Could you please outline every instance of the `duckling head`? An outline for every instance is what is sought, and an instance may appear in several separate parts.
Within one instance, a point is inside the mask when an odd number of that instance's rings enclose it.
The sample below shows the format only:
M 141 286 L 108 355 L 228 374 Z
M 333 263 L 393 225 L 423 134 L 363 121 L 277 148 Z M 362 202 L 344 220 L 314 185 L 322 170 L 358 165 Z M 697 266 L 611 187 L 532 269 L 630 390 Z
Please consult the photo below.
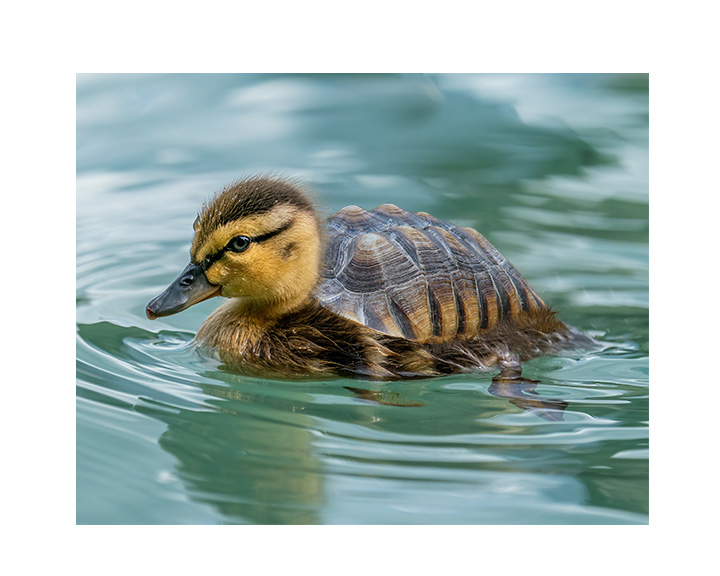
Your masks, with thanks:
M 271 317 L 290 312 L 303 304 L 318 281 L 321 255 L 321 230 L 318 218 L 312 204 L 298 186 L 285 180 L 263 176 L 239 181 L 226 187 L 204 205 L 193 225 L 195 233 L 190 252 L 191 262 L 166 290 L 147 305 L 146 314 L 151 319 L 176 313 L 214 296 L 236 298 L 242 309 Z

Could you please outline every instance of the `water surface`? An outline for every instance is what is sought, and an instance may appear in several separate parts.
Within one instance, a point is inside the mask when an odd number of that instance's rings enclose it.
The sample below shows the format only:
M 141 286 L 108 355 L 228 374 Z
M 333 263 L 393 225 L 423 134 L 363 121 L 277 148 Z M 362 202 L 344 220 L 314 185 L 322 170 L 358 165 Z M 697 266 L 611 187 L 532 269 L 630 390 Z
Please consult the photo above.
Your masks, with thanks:
M 305 524 L 648 523 L 648 84 L 646 76 L 564 75 L 299 76 L 295 75 L 79 75 L 77 89 L 77 523 L 301 523 Z M 560 311 L 560 317 L 603 342 L 602 350 L 532 360 L 523 372 L 539 384 L 503 395 L 483 373 L 387 384 L 332 379 L 300 383 L 231 374 L 190 347 L 194 333 L 219 301 L 211 299 L 180 314 L 151 322 L 144 317 L 144 305 L 167 285 L 187 263 L 193 219 L 207 197 L 235 178 L 268 170 L 301 177 L 313 187 L 315 199 L 327 215 L 351 203 L 369 209 L 386 202 L 478 229 L 515 265 L 544 300 Z M 360 386 L 406 406 L 378 404 L 347 389 Z

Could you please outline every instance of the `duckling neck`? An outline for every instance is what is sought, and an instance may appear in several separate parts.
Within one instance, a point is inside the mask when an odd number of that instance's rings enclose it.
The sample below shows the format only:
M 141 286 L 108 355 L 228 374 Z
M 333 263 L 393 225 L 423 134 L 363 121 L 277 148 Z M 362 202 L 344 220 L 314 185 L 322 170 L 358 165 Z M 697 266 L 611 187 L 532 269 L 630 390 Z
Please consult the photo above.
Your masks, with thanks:
M 241 353 L 245 350 L 254 346 L 280 319 L 301 309 L 311 303 L 308 295 L 290 301 L 286 300 L 281 302 L 267 302 L 263 303 L 245 298 L 232 298 L 218 308 L 202 325 L 195 339 L 215 348 L 224 349 L 234 349 Z
M 280 301 L 264 301 L 250 300 L 242 298 L 233 298 L 226 306 L 234 312 L 238 317 L 243 317 L 244 323 L 261 328 L 267 328 L 275 324 L 277 320 L 287 315 L 295 312 L 309 304 L 309 296 L 306 294 L 300 294 L 290 298 L 286 298 Z

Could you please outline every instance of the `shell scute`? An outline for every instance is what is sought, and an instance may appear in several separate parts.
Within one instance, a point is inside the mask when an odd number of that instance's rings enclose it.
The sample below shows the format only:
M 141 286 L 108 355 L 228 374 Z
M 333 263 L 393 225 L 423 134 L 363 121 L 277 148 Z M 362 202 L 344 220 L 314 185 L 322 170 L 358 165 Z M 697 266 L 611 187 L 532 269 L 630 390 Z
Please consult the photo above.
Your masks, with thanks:
M 415 276 L 401 284 L 391 284 L 385 290 L 391 303 L 388 312 L 391 316 L 399 319 L 394 322 L 402 332 L 405 338 L 417 341 L 428 341 L 433 335 L 433 325 L 427 285 L 422 276 Z
M 327 223 L 332 225 L 340 232 L 354 234 L 360 233 L 372 230 L 372 227 L 381 225 L 385 219 L 373 211 L 369 212 L 357 206 L 352 205 L 344 208 L 335 214 Z
M 377 291 L 362 295 L 362 309 L 364 324 L 368 327 L 391 336 L 404 337 L 403 332 L 397 324 L 391 314 L 384 313 L 388 307 L 388 300 L 386 294 L 381 291 Z

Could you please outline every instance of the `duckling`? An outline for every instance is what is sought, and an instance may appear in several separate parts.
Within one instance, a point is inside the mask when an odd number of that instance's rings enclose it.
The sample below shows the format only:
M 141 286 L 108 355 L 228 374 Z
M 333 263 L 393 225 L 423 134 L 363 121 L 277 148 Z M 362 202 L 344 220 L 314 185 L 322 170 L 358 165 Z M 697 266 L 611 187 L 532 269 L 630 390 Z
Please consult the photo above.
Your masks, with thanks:
M 519 376 L 523 360 L 573 346 L 577 332 L 560 322 L 519 273 L 479 232 L 436 219 L 425 212 L 410 213 L 388 203 L 368 212 L 354 205 L 344 208 L 324 222 L 300 185 L 290 180 L 259 175 L 227 185 L 203 206 L 195 222 L 189 264 L 169 287 L 145 307 L 149 319 L 174 314 L 217 295 L 227 299 L 201 326 L 194 341 L 203 348 L 213 352 L 229 370 L 278 377 L 324 376 L 333 375 L 382 380 L 428 377 L 499 367 L 504 377 Z

